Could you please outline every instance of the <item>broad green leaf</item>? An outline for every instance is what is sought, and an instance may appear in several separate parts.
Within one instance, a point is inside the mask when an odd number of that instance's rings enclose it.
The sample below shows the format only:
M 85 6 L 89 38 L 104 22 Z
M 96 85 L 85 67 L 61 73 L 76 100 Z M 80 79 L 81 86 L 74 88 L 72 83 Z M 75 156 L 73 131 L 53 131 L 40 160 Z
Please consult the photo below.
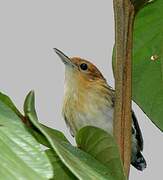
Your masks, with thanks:
M 136 12 L 142 8 L 144 7 L 142 6 L 146 6 L 145 5 L 152 2 L 153 1 L 155 0 L 150 0 L 152 1 L 148 0 L 130 0 L 134 6 Z
M 69 142 L 66 142 L 63 138 L 59 138 L 57 135 L 55 139 L 55 133 L 53 133 L 53 137 L 51 137 L 51 134 L 47 132 L 49 131 L 47 129 L 40 125 L 37 119 L 37 117 L 35 113 L 34 102 L 34 93 L 30 92 L 27 97 L 25 101 L 24 110 L 26 115 L 34 126 L 45 136 L 47 140 L 50 144 L 53 149 L 59 157 L 62 162 L 78 179 L 85 180 L 85 179 L 90 180 L 109 180 L 116 180 L 110 173 L 110 172 L 107 167 L 98 161 L 88 154 L 82 151 L 77 148 L 72 146 Z
M 163 72 L 163 10 L 163 0 L 154 0 L 149 2 L 145 7 L 138 12 L 135 18 L 134 28 L 133 51 L 132 76 L 132 98 L 144 112 L 161 131 L 163 131 Z M 115 58 L 114 50 L 113 48 L 113 72 L 115 64 L 114 60 Z
M 40 128 L 41 126 L 44 130 L 45 128 L 45 130 L 52 139 L 55 138 L 56 140 L 56 138 L 60 141 L 68 142 L 68 141 L 65 136 L 64 136 L 62 132 L 59 131 L 46 126 L 40 123 Z M 51 147 L 50 143 L 49 143 L 44 135 L 37 129 L 33 127 L 32 126 L 29 130 L 31 133 L 36 139 L 39 143 L 49 148 L 51 148 Z
M 41 127 L 47 132 L 49 136 L 53 139 L 53 138 L 56 139 L 61 142 L 65 142 L 69 143 L 69 142 L 62 132 L 59 131 L 55 129 L 53 129 L 42 124 L 40 124 L 40 128 Z
M 154 0 L 153 3 L 150 3 L 143 8 L 136 16 L 134 28 L 134 38 L 133 61 L 133 67 L 132 71 L 133 77 L 132 81 L 133 91 L 133 99 L 147 115 L 154 123 L 157 126 L 163 131 L 163 0 Z
M 0 101 L 7 105 L 9 107 L 21 118 L 22 118 L 22 114 L 20 112 L 16 107 L 10 98 L 6 95 L 0 92 Z
M 5 104 L 0 100 L 0 179 L 9 180 L 16 180 L 20 179 L 27 180 L 34 180 L 38 179 L 41 180 L 45 180 L 50 178 L 53 177 L 53 170 L 49 160 L 47 156 L 42 149 L 35 139 L 31 135 L 28 131 L 28 130 L 21 121 L 19 117 Z
M 51 146 L 45 137 L 41 132 L 36 129 L 33 129 L 33 127 L 28 129 L 30 133 L 31 133 L 34 138 L 35 136 L 35 138 L 37 141 L 39 143 L 47 147 L 47 148 L 51 148 Z
M 45 151 L 48 156 L 49 160 L 50 160 L 52 165 L 53 165 L 54 175 L 53 179 L 56 180 L 77 180 L 77 179 L 69 170 L 61 161 L 60 159 L 54 151 L 50 149 L 49 149 Z
M 116 180 L 120 180 L 125 179 L 125 178 L 122 165 L 120 158 L 119 151 L 116 143 L 115 142 L 114 138 L 109 134 L 103 130 L 96 127 L 88 126 L 87 126 L 83 128 L 77 133 L 76 140 L 77 144 L 81 149 L 90 154 L 94 157 L 99 161 L 108 167 L 108 169 L 112 175 Z

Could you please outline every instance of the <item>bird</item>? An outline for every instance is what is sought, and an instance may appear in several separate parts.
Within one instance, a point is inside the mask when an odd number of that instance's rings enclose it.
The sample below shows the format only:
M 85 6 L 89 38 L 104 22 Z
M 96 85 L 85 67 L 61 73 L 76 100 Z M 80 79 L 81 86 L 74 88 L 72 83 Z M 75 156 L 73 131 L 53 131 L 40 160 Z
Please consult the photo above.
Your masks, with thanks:
M 106 80 L 98 68 L 93 64 L 89 61 L 79 57 L 74 57 L 70 58 L 57 48 L 53 49 L 65 65 L 65 72 L 64 97 L 62 111 L 63 116 L 72 136 L 75 136 L 78 131 L 83 127 L 88 126 L 94 126 L 102 129 L 111 134 L 113 134 L 113 119 L 115 96 L 115 92 L 111 86 L 109 86 Z M 142 154 L 143 148 L 143 139 L 141 131 L 136 117 L 134 112 L 132 110 L 132 124 L 131 160 L 131 164 L 138 170 L 142 171 L 147 167 L 146 161 Z

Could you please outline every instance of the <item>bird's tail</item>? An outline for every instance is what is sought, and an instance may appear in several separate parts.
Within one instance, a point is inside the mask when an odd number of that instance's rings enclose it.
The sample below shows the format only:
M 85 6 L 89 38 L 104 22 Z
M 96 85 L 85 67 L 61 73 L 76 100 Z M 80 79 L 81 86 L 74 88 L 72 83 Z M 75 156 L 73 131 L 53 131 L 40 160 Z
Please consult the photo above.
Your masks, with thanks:
M 135 160 L 130 163 L 137 169 L 141 171 L 143 171 L 147 166 L 146 161 L 141 153 L 142 152 L 138 152 L 135 159 L 133 159 Z

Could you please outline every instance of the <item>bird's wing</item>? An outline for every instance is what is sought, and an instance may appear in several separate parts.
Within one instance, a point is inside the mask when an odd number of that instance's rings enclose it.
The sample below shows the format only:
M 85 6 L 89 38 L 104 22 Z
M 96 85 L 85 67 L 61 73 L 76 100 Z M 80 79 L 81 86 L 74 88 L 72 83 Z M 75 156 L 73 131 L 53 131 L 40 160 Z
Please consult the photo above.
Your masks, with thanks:
M 139 126 L 137 119 L 133 111 L 132 112 L 132 118 L 133 122 L 132 127 L 133 131 L 137 132 L 136 133 L 136 137 L 138 144 L 139 147 L 142 152 L 143 148 L 143 139 L 140 127 Z
M 138 146 L 141 152 L 143 150 L 143 146 L 144 142 L 143 144 L 143 139 L 140 127 L 139 126 L 137 119 L 133 111 L 132 112 L 132 122 L 133 120 L 132 125 L 132 133 L 134 133 L 136 137 L 138 145 Z M 113 107 L 115 104 L 114 105 L 115 102 L 115 90 L 113 90 L 109 85 L 108 88 L 112 93 L 112 97 Z

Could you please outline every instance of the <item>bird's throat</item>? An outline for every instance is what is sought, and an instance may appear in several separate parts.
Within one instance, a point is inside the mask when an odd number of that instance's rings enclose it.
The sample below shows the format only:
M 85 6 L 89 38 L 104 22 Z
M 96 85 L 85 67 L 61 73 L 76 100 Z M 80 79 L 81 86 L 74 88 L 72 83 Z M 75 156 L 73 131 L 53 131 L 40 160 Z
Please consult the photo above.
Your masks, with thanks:
M 70 127 L 72 133 L 75 135 L 78 130 L 83 127 L 89 125 L 99 127 L 106 130 L 112 132 L 113 107 L 113 106 L 111 90 L 108 87 L 104 82 L 93 82 L 93 81 L 88 83 L 81 80 L 77 81 L 76 81 L 73 76 L 69 81 L 65 83 L 65 91 L 63 109 L 63 114 L 66 120 L 67 125 Z

